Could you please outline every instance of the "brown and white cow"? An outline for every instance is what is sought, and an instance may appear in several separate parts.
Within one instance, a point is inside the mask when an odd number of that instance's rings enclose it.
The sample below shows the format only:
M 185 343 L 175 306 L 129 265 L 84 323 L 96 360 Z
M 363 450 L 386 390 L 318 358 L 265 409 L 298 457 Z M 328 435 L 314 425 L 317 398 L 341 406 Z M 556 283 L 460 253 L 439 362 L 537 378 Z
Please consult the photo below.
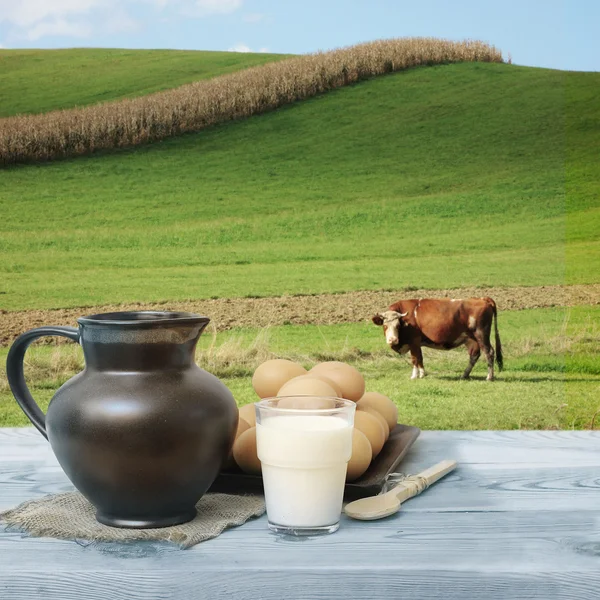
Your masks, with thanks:
M 497 326 L 497 310 L 495 302 L 490 298 L 451 299 L 411 299 L 398 301 L 390 306 L 387 310 L 372 317 L 372 321 L 379 326 L 383 326 L 386 341 L 391 348 L 400 354 L 411 353 L 413 369 L 411 379 L 422 378 L 425 374 L 423 363 L 422 347 L 447 350 L 466 345 L 469 353 L 469 364 L 463 374 L 463 379 L 468 379 L 482 351 L 487 359 L 488 369 L 487 380 L 492 381 L 494 377 L 494 354 L 500 372 L 503 367 L 502 349 Z M 492 348 L 490 340 L 493 319 L 494 323 L 496 352 Z

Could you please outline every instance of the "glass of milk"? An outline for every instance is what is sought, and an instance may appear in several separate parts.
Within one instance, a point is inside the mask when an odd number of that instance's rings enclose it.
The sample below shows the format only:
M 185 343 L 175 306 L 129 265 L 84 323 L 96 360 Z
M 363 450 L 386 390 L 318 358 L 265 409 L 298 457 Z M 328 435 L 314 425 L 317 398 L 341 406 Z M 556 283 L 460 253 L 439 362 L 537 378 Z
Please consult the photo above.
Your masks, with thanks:
M 300 396 L 290 396 L 262 400 L 256 404 L 256 419 L 257 453 L 261 464 L 266 506 L 269 528 L 275 532 L 296 535 L 312 535 L 335 532 L 339 527 L 344 492 L 347 464 L 352 454 L 352 435 L 356 405 L 351 401 L 335 398 Z

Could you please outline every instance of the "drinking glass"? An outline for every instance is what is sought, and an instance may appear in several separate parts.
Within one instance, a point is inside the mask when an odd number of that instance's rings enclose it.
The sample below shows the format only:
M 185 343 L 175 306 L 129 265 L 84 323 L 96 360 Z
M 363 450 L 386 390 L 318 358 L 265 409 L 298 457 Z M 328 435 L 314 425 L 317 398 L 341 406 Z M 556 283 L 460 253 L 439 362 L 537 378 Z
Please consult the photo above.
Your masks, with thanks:
M 256 403 L 257 451 L 261 464 L 267 514 L 269 528 L 275 532 L 293 535 L 314 535 L 335 532 L 339 527 L 343 499 L 347 465 L 352 453 L 352 435 L 356 406 L 354 402 L 338 398 L 303 396 L 288 396 L 276 398 L 268 398 Z

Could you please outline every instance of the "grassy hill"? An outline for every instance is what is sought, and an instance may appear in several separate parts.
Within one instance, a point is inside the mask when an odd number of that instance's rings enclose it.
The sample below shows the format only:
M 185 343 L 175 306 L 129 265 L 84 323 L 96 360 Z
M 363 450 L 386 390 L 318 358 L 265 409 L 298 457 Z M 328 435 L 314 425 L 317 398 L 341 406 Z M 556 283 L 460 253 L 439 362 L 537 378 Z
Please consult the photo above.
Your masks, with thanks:
M 23 113 L 37 113 L 142 95 L 174 87 L 197 80 L 209 78 L 286 57 L 277 54 L 193 51 L 98 49 L 62 49 L 58 50 L 0 50 L 0 117 Z
M 268 114 L 129 151 L 0 171 L 0 309 L 11 310 L 212 297 L 326 292 L 362 289 L 587 283 L 600 282 L 600 193 L 596 172 L 600 111 L 596 100 L 600 74 L 563 72 L 495 64 L 459 64 L 418 69 L 367 81 Z M 258 360 L 270 353 L 299 360 L 308 366 L 322 359 L 348 360 L 366 374 L 368 388 L 389 394 L 399 406 L 401 421 L 425 428 L 588 428 L 594 423 L 599 379 L 597 306 L 500 313 L 500 329 L 508 367 L 495 384 L 486 384 L 484 360 L 476 367 L 472 383 L 455 380 L 466 364 L 465 352 L 424 352 L 429 379 L 410 383 L 408 362 L 391 355 L 375 326 L 364 322 L 330 326 L 286 326 L 225 332 L 212 341 L 207 333 L 200 344 L 200 362 L 226 382 L 240 404 L 254 400 L 249 377 Z M 34 396 L 44 408 L 56 388 L 81 368 L 81 349 L 75 345 L 33 348 L 26 362 Z M 6 380 L 0 376 L 0 425 L 23 425 L 28 422 L 12 398 Z M 65 85 L 55 73 L 45 73 L 47 93 L 63 102 L 82 103 L 82 93 Z M 123 62 L 122 94 L 144 92 L 140 79 L 126 88 L 128 66 Z M 120 86 L 88 83 L 90 103 L 101 90 Z M 41 110 L 41 95 L 29 94 L 29 110 Z M 18 113 L 16 101 L 6 109 Z
M 6 309 L 65 307 L 124 301 L 154 301 L 198 297 L 330 292 L 355 289 L 574 283 L 590 283 L 600 281 L 600 211 L 594 159 L 600 110 L 595 99 L 600 73 L 570 73 L 497 64 L 462 64 L 417 69 L 374 79 L 267 114 L 129 151 L 38 166 L 32 165 L 4 170 L 0 195 L 0 304 Z

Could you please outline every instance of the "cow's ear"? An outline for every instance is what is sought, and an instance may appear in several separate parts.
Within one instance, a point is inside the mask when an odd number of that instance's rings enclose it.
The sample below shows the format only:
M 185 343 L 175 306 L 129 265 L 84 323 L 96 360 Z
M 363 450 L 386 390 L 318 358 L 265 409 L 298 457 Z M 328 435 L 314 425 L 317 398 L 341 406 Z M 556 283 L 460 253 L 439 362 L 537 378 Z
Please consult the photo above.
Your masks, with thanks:
M 383 324 L 383 318 L 381 314 L 377 314 L 372 317 L 372 319 L 373 323 L 378 326 L 384 325 Z

